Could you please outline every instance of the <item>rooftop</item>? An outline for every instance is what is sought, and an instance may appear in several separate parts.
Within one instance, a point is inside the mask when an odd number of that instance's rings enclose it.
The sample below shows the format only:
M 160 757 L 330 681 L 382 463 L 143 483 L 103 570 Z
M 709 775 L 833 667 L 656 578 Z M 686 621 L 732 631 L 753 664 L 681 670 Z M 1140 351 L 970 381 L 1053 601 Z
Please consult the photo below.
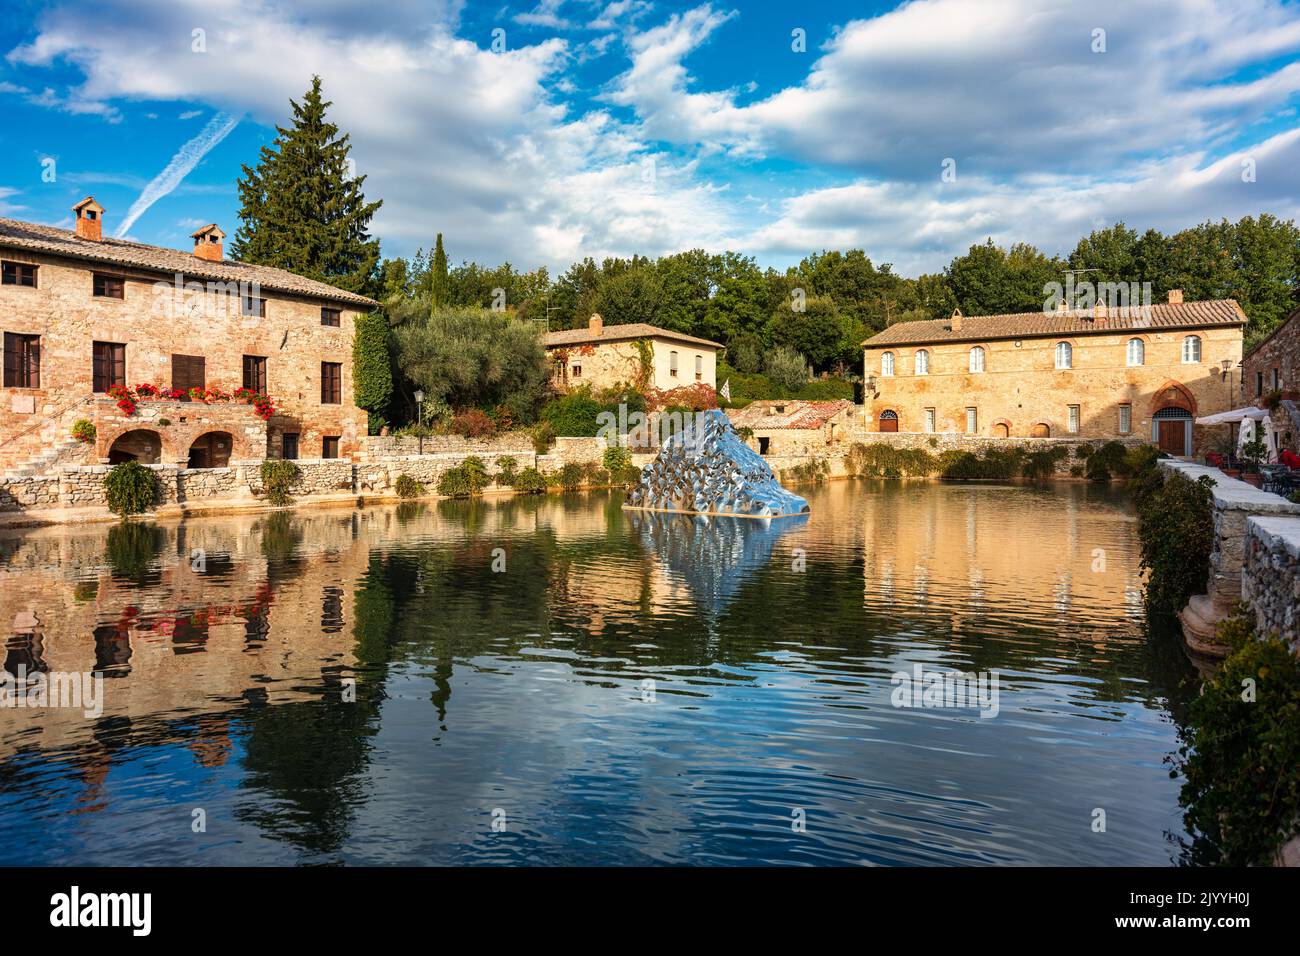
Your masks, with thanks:
M 727 415 L 735 428 L 745 427 L 771 429 L 818 429 L 846 409 L 853 407 L 853 403 L 846 400 L 820 401 L 786 400 L 758 400 L 742 409 L 728 411 Z M 776 411 L 778 407 L 783 411 Z
M 955 343 L 1049 336 L 1073 336 L 1139 330 L 1194 328 L 1246 324 L 1246 316 L 1235 300 L 1226 299 L 1172 304 L 1156 304 L 1144 308 L 1110 309 L 1104 313 L 1091 309 L 1030 312 L 984 316 L 960 316 L 959 329 L 953 330 L 953 319 L 929 320 L 895 323 L 863 342 L 863 347 L 872 348 L 896 345 Z
M 720 343 L 644 323 L 631 323 L 618 325 L 606 325 L 599 331 L 594 331 L 591 327 L 548 332 L 545 336 L 544 345 L 549 348 L 570 345 L 596 344 L 601 342 L 622 341 L 656 337 L 718 349 L 723 347 Z
M 109 237 L 97 240 L 83 238 L 73 231 L 0 217 L 0 247 L 43 253 L 105 265 L 134 268 L 169 276 L 179 273 L 190 279 L 257 284 L 261 289 L 344 303 L 368 309 L 379 305 L 374 300 L 284 270 L 225 259 L 218 261 L 202 259 L 189 252 L 148 245 Z

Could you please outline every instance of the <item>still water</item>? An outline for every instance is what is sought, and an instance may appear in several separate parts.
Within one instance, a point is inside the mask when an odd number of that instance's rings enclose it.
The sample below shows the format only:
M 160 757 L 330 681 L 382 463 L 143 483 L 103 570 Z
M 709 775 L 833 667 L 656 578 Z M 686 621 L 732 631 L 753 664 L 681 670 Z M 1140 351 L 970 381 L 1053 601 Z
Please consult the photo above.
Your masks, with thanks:
M 0 708 L 0 863 L 122 865 L 161 863 L 236 864 L 1170 864 L 1184 832 L 1166 757 L 1178 748 L 1178 723 L 1192 672 L 1173 640 L 1145 635 L 1133 515 L 1122 491 L 1074 484 L 1044 488 L 857 481 L 807 489 L 812 516 L 791 521 L 699 520 L 622 512 L 619 496 L 606 493 L 207 518 L 175 523 L 0 532 L 0 617 L 10 629 L 4 667 L 103 673 L 103 712 Z M 895 708 L 893 675 L 916 668 L 998 675 L 997 716 L 970 707 Z

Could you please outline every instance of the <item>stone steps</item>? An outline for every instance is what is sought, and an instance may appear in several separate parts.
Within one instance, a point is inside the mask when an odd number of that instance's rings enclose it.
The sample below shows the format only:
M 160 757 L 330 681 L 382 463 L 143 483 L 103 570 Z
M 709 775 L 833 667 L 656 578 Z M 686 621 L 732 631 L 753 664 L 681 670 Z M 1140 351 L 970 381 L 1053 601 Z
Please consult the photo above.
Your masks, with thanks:
M 32 477 L 46 474 L 74 450 L 81 450 L 85 444 L 72 438 L 47 449 L 37 456 L 17 466 L 5 470 L 5 477 L 10 479 Z

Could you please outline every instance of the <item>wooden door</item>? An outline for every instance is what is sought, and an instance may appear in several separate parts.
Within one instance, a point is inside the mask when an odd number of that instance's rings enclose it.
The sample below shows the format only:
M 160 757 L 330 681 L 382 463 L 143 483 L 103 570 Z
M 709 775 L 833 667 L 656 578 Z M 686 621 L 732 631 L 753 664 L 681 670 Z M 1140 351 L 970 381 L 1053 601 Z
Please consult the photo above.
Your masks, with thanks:
M 883 433 L 893 433 L 897 432 L 899 423 L 896 414 L 889 412 L 885 412 L 880 416 L 879 423 L 879 431 Z
M 1172 455 L 1182 456 L 1186 454 L 1185 441 L 1185 422 L 1181 420 L 1163 420 L 1158 422 L 1158 429 L 1157 436 L 1159 449 Z

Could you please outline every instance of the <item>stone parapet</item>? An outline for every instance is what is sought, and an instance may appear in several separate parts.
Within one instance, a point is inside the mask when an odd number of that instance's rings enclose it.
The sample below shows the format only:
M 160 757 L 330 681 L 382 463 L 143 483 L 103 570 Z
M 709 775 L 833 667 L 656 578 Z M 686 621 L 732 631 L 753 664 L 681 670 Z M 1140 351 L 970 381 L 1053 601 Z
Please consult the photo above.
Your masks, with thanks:
M 1247 519 L 1242 576 L 1242 598 L 1255 610 L 1257 631 L 1261 633 L 1276 633 L 1289 643 L 1293 651 L 1300 654 L 1300 517 L 1278 516 L 1253 516 Z

